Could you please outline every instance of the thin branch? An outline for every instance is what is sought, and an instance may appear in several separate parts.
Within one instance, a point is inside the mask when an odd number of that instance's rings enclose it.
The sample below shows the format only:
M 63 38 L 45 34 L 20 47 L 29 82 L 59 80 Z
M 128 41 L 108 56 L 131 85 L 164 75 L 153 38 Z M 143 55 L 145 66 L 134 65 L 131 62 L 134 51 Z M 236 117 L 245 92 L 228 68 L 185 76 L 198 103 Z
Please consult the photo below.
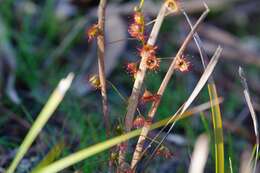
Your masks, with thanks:
M 136 77 L 132 91 L 131 96 L 130 96 L 127 108 L 127 112 L 125 118 L 125 131 L 128 132 L 131 130 L 135 112 L 137 107 L 138 101 L 139 95 L 140 97 L 141 90 L 144 80 L 147 69 L 146 65 L 147 59 L 147 57 L 142 57 Z M 166 14 L 167 10 L 167 4 L 165 3 L 163 3 L 159 12 L 157 16 L 156 21 L 154 25 L 148 40 L 147 43 L 149 45 L 153 46 L 155 43 L 160 29 Z M 120 165 L 124 162 L 125 154 L 126 151 L 121 151 L 123 152 L 119 152 L 119 163 Z
M 174 72 L 175 68 L 175 64 L 178 58 L 181 57 L 181 56 L 185 50 L 188 44 L 191 40 L 193 37 L 193 36 L 201 22 L 203 21 L 209 12 L 209 10 L 206 5 L 206 9 L 204 12 L 198 20 L 186 38 L 183 43 L 176 55 L 172 62 L 163 80 L 157 93 L 158 95 L 162 96 Z M 143 128 L 137 144 L 136 147 L 132 160 L 131 167 L 134 168 L 137 163 L 140 159 L 141 154 L 143 147 L 144 142 L 146 137 L 148 133 L 150 128 L 150 124 L 148 123 L 146 123 Z M 151 108 L 148 114 L 148 119 L 152 120 L 153 119 L 161 100 L 161 98 L 158 99 L 160 100 L 153 102 L 153 103 Z
M 132 93 L 129 99 L 129 103 L 127 109 L 125 124 L 125 128 L 126 132 L 130 131 L 131 127 L 132 127 L 132 123 L 136 109 L 138 103 L 138 99 L 140 94 L 147 68 L 146 65 L 147 57 L 143 57 L 141 60 L 134 84 L 133 88 Z M 163 4 L 157 17 L 156 21 L 154 25 L 147 43 L 148 44 L 152 46 L 155 44 L 159 31 L 165 16 L 166 10 L 166 6 L 167 5 Z
M 105 28 L 104 30 L 105 24 L 105 13 L 107 2 L 106 0 L 100 0 L 98 12 L 98 24 L 100 33 L 97 38 L 98 52 L 98 61 L 99 77 L 101 85 L 102 104 L 103 108 L 103 117 L 106 130 L 107 139 L 110 135 L 109 114 L 108 107 L 108 102 L 106 88 L 106 84 L 105 67 L 104 63 L 105 49 L 105 40 L 104 42 L 105 36 Z

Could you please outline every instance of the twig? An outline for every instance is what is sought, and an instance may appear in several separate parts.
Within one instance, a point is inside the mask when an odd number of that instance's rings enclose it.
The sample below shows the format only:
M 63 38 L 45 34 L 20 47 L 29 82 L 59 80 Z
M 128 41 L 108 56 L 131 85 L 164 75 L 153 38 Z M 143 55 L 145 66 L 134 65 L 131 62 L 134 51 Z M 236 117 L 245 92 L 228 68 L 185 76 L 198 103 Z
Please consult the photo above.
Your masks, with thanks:
M 131 96 L 130 96 L 126 114 L 125 119 L 125 131 L 128 132 L 131 130 L 132 124 L 136 110 L 138 102 L 138 99 L 140 94 L 147 68 L 146 66 L 147 58 L 148 57 L 143 57 L 141 60 L 134 84 Z M 165 17 L 166 11 L 167 13 L 166 3 L 163 3 L 159 12 L 157 16 L 157 18 L 152 30 L 149 38 L 147 42 L 147 44 L 153 46 L 155 43 L 160 29 L 163 21 Z M 119 153 L 119 164 L 121 165 L 124 161 L 125 155 L 125 151 L 123 151 Z
M 197 32 L 195 32 L 193 36 L 194 40 L 195 43 L 199 52 L 202 64 L 204 69 L 205 69 L 205 68 L 208 63 L 208 62 L 205 62 L 204 56 L 203 52 L 204 53 L 206 52 L 202 46 L 199 46 L 203 44 L 202 43 L 199 36 Z M 186 19 L 191 29 L 193 28 L 193 25 L 190 20 L 187 14 L 183 8 L 182 11 L 182 12 Z M 205 59 L 208 61 L 208 57 Z M 207 56 L 206 53 L 205 56 Z
M 105 48 L 105 43 L 104 39 L 105 39 L 104 33 L 105 21 L 105 13 L 107 2 L 106 0 L 100 0 L 98 12 L 98 24 L 100 33 L 97 38 L 98 52 L 98 61 L 99 77 L 101 85 L 102 104 L 103 108 L 103 117 L 106 131 L 107 139 L 110 135 L 109 117 L 108 106 L 107 96 L 106 87 L 105 66 L 104 64 Z
M 209 10 L 207 6 L 206 5 L 206 9 L 204 12 L 198 20 L 184 41 L 181 47 L 177 53 L 175 57 L 176 57 L 172 62 L 165 76 L 157 93 L 158 95 L 162 96 L 174 72 L 175 68 L 175 64 L 178 58 L 182 55 L 186 48 L 188 44 L 191 40 L 198 27 L 200 24 L 205 18 L 209 12 Z M 143 128 L 137 144 L 136 147 L 132 160 L 131 167 L 134 168 L 138 161 L 139 161 L 143 147 L 144 142 L 146 137 L 148 133 L 150 128 L 150 124 L 148 123 L 146 123 Z M 161 100 L 161 98 L 159 98 L 159 100 L 155 102 L 153 102 L 152 106 L 148 114 L 148 119 L 152 120 L 156 112 Z
M 147 68 L 146 64 L 147 58 L 148 57 L 143 57 L 141 60 L 134 84 L 133 88 L 132 93 L 129 99 L 129 103 L 127 109 L 125 124 L 125 128 L 126 132 L 130 131 L 131 127 L 132 127 L 132 123 L 138 102 L 138 99 L 140 94 Z M 165 16 L 166 10 L 166 6 L 167 5 L 163 4 L 157 17 L 156 21 L 154 25 L 147 43 L 148 44 L 152 46 L 154 45 L 156 40 L 161 26 Z

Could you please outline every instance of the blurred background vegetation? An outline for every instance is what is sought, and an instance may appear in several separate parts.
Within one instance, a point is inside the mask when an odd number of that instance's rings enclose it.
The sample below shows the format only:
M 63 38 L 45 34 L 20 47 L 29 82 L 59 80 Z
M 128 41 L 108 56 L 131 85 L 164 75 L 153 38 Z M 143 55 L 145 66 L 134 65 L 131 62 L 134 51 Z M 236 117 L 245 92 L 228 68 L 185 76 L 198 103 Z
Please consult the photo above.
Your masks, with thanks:
M 102 110 L 100 93 L 89 86 L 88 79 L 90 75 L 96 73 L 96 45 L 87 41 L 85 30 L 96 21 L 96 9 L 99 1 L 89 0 L 0 0 L 0 145 L 0 171 L 9 164 L 22 140 L 53 89 L 61 78 L 72 72 L 77 75 L 72 88 L 31 149 L 19 166 L 17 172 L 27 172 L 38 163 L 49 150 L 58 145 L 59 151 L 54 157 L 59 158 L 87 146 L 105 140 L 105 132 L 102 120 Z M 232 158 L 234 172 L 238 172 L 241 152 L 254 144 L 253 127 L 247 107 L 244 100 L 238 74 L 238 67 L 241 66 L 245 69 L 255 108 L 259 115 L 260 108 L 260 3 L 256 0 L 205 0 L 212 11 L 200 28 L 199 32 L 209 57 L 219 43 L 224 49 L 223 55 L 214 73 L 217 88 L 220 96 L 224 98 L 221 110 L 223 117 L 225 141 L 225 156 Z M 133 8 L 138 1 L 131 0 L 110 0 L 107 10 L 106 40 L 107 46 L 106 62 L 107 78 L 126 99 L 130 95 L 134 80 L 126 73 L 125 63 L 138 59 L 137 42 L 129 39 L 127 31 Z M 166 141 L 166 145 L 170 148 L 174 155 L 171 160 L 155 159 L 149 168 L 148 172 L 158 172 L 158 168 L 164 172 L 186 172 L 189 164 L 189 157 L 193 149 L 194 142 L 198 135 L 204 132 L 212 134 L 211 121 L 208 111 L 199 115 L 178 122 L 170 138 Z M 173 78 L 164 95 L 156 116 L 157 120 L 165 118 L 175 113 L 177 109 L 188 97 L 203 71 L 198 53 L 193 42 L 185 53 L 193 68 L 187 73 L 177 73 Z M 167 16 L 163 25 L 157 42 L 158 54 L 162 61 L 160 70 L 155 73 L 149 73 L 145 83 L 146 87 L 155 92 L 163 78 L 170 62 L 168 58 L 174 56 L 189 29 L 188 25 L 183 15 Z M 113 127 L 122 124 L 126 110 L 126 106 L 112 86 L 108 84 L 108 92 L 110 112 L 110 121 Z M 71 167 L 67 172 L 77 171 L 88 172 L 105 172 L 108 158 L 108 154 L 100 154 Z M 182 5 L 189 15 L 195 20 L 203 10 L 202 1 L 198 0 L 183 0 Z M 147 22 L 153 20 L 160 8 L 160 1 L 146 0 L 144 11 Z M 196 105 L 209 100 L 206 88 L 200 94 L 200 98 L 196 100 Z M 212 151 L 207 164 L 207 172 L 213 172 L 214 168 L 213 153 Z M 140 107 L 143 114 L 147 113 L 149 105 Z M 112 134 L 117 135 L 114 128 Z M 228 171 L 228 162 L 225 167 Z

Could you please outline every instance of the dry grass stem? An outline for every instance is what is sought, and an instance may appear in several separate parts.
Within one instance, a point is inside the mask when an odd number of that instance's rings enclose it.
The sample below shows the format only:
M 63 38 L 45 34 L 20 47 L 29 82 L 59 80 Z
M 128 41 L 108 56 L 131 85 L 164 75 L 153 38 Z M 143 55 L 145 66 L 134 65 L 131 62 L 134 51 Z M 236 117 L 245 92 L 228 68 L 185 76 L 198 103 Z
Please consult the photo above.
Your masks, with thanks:
M 239 73 L 241 80 L 242 83 L 244 87 L 244 93 L 245 99 L 249 109 L 253 122 L 254 126 L 254 130 L 256 138 L 256 147 L 255 158 L 253 166 L 253 173 L 256 173 L 256 169 L 257 163 L 259 152 L 259 139 L 258 124 L 257 117 L 253 106 L 249 92 L 249 91 L 246 79 L 245 74 L 242 68 L 240 66 L 239 68 Z
M 105 0 L 100 0 L 98 12 L 98 24 L 100 33 L 97 38 L 98 52 L 98 65 L 99 77 L 101 85 L 102 104 L 103 108 L 103 112 L 104 122 L 106 130 L 107 137 L 111 136 L 110 135 L 109 115 L 108 104 L 108 103 L 106 87 L 105 64 L 104 66 L 105 46 L 105 35 L 104 31 L 105 23 L 105 11 L 107 3 L 107 1 Z
M 134 84 L 131 96 L 130 96 L 128 105 L 127 110 L 125 122 L 125 128 L 126 132 L 130 131 L 131 127 L 132 127 L 132 123 L 137 106 L 138 102 L 138 97 L 139 99 L 140 94 L 147 68 L 146 65 L 147 57 L 143 57 L 141 60 Z M 158 14 L 156 21 L 154 25 L 147 43 L 148 44 L 152 46 L 155 44 L 158 34 L 165 16 L 166 11 L 166 7 L 165 4 L 163 4 Z
M 125 131 L 128 132 L 131 130 L 135 112 L 137 107 L 138 101 L 141 91 L 147 69 L 146 63 L 147 61 L 147 57 L 142 57 L 139 67 L 134 84 L 131 95 L 128 102 L 127 111 L 125 118 Z M 153 46 L 155 43 L 158 36 L 159 32 L 167 11 L 166 7 L 166 3 L 163 3 L 157 16 L 156 21 L 154 25 L 148 40 L 147 43 L 149 45 Z M 125 155 L 125 151 L 123 151 L 119 153 L 119 164 L 121 165 L 124 161 Z
M 209 10 L 207 6 L 206 5 L 206 9 L 204 12 L 198 20 L 186 38 L 183 43 L 172 62 L 163 80 L 157 93 L 158 95 L 162 96 L 174 72 L 175 68 L 175 64 L 178 58 L 182 55 L 193 36 L 200 24 L 205 18 L 209 12 Z M 150 125 L 149 123 L 146 123 L 143 128 L 137 144 L 136 147 L 132 160 L 131 167 L 134 168 L 138 161 L 139 161 L 143 147 L 144 142 L 149 131 Z M 151 108 L 148 114 L 148 119 L 150 119 L 152 120 L 155 114 L 160 103 L 161 97 L 158 101 L 154 102 L 153 103 Z

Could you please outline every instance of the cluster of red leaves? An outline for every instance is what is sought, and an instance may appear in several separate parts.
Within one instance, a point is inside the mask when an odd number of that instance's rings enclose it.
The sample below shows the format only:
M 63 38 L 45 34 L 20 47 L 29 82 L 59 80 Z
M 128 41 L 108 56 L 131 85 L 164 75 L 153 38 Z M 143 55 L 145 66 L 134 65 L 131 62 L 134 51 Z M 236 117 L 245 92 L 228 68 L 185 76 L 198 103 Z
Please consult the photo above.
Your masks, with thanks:
M 175 13 L 180 11 L 180 0 L 166 0 L 166 2 L 167 8 L 170 12 Z
M 189 61 L 182 55 L 183 56 L 179 57 L 178 58 L 175 65 L 175 69 L 179 70 L 181 72 L 188 72 L 190 70 L 191 66 Z
M 136 128 L 140 128 L 144 126 L 146 120 L 145 119 L 143 116 L 140 115 L 136 117 L 133 122 L 133 127 Z
M 141 103 L 144 104 L 148 102 L 154 102 L 159 100 L 160 99 L 160 95 L 156 94 L 152 94 L 150 91 L 146 90 L 145 91 L 142 97 L 141 98 Z
M 159 69 L 160 65 L 160 61 L 156 56 L 156 52 L 157 46 L 153 46 L 146 44 L 147 45 L 143 45 L 143 47 L 139 49 L 138 48 L 141 58 L 147 58 L 146 65 L 149 70 L 155 71 Z
M 150 57 L 148 57 L 146 64 L 148 69 L 154 71 L 155 71 L 159 70 L 160 64 L 160 60 L 154 56 Z
M 143 58 L 145 57 L 149 57 L 147 58 L 155 56 L 157 48 L 157 46 L 153 46 L 146 44 L 147 45 L 143 45 L 143 47 L 138 49 L 141 57 Z
M 94 38 L 98 36 L 99 32 L 99 28 L 98 24 L 93 24 L 91 27 L 86 30 L 86 34 L 88 38 L 88 42 L 92 41 Z
M 173 157 L 173 155 L 169 149 L 164 146 L 161 146 L 156 152 L 156 156 L 158 156 L 162 157 L 166 159 L 169 159 Z
M 139 115 L 140 116 L 137 116 L 133 122 L 133 127 L 136 128 L 140 128 L 146 125 L 151 125 L 152 123 L 152 119 L 150 118 L 145 119 L 143 116 Z
M 124 168 L 126 169 L 119 170 L 115 173 L 134 173 L 134 171 L 130 168 Z M 131 166 L 127 166 L 125 167 L 129 167 Z
M 89 84 L 94 88 L 96 89 L 100 89 L 101 87 L 101 83 L 98 75 L 91 75 L 88 80 Z
M 157 47 L 156 46 L 146 45 L 148 44 L 144 45 L 143 44 L 142 48 L 138 48 L 139 52 L 141 58 L 145 58 L 147 59 L 146 63 L 147 69 L 151 70 L 152 71 L 157 71 L 159 69 L 160 65 L 160 61 L 156 56 L 156 51 Z M 132 76 L 135 77 L 137 72 L 138 72 L 138 63 L 136 62 L 131 62 L 127 64 L 126 67 L 127 72 Z
M 133 23 L 130 24 L 128 31 L 131 36 L 136 39 L 142 42 L 144 42 L 145 38 L 144 33 L 145 26 L 144 17 L 143 13 L 139 10 L 137 10 L 134 12 L 133 19 Z
M 147 60 L 146 64 L 148 69 L 152 71 L 154 71 L 158 70 L 160 65 L 160 61 L 156 56 L 156 51 L 157 47 L 146 44 L 145 43 L 145 34 L 144 36 L 145 25 L 144 16 L 141 10 L 140 9 L 136 9 L 133 16 L 133 23 L 130 24 L 128 31 L 131 36 L 136 39 L 142 43 L 142 47 L 140 48 L 138 48 L 139 54 L 141 58 L 146 58 Z M 131 62 L 126 65 L 126 69 L 129 74 L 135 78 L 138 71 L 138 63 L 136 62 Z
M 127 63 L 126 66 L 126 70 L 129 74 L 135 78 L 138 70 L 138 64 L 135 62 L 129 62 L 131 63 Z

